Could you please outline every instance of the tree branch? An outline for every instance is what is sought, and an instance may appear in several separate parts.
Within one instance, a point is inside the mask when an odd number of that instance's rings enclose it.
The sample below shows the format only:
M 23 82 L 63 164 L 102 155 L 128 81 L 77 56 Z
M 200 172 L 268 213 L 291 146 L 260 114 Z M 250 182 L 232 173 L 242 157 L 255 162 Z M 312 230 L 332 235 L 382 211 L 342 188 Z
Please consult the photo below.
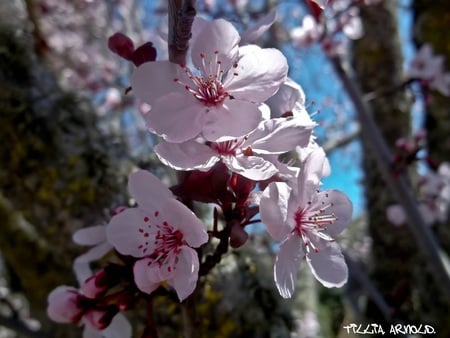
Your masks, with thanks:
M 348 145 L 350 143 L 360 136 L 360 129 L 358 126 L 358 128 L 351 132 L 339 138 L 328 140 L 324 145 L 323 143 L 322 147 L 326 153 L 330 153 L 338 148 Z
M 449 270 L 450 265 L 446 256 L 441 250 L 430 229 L 425 223 L 417 207 L 417 203 L 410 190 L 404 176 L 394 177 L 391 172 L 390 167 L 391 155 L 389 149 L 382 136 L 377 125 L 374 120 L 370 108 L 362 98 L 362 94 L 359 88 L 355 84 L 355 80 L 349 76 L 337 57 L 331 57 L 330 59 L 335 70 L 355 107 L 359 121 L 362 135 L 366 138 L 371 146 L 380 171 L 394 194 L 403 207 L 408 218 L 408 223 L 413 234 L 422 251 L 427 258 L 430 269 L 443 294 L 450 300 L 450 283 Z
M 169 60 L 174 63 L 181 64 L 185 64 L 186 60 L 186 55 L 189 45 L 189 40 L 191 37 L 191 32 L 192 24 L 196 14 L 195 5 L 195 0 L 169 0 L 169 37 L 168 42 L 169 56 Z

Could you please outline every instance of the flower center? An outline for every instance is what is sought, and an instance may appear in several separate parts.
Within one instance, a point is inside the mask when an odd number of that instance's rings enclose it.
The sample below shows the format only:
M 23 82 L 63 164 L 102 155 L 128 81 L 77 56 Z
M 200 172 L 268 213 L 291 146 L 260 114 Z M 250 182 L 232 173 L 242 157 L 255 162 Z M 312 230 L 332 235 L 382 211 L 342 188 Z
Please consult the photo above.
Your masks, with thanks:
M 198 100 L 207 106 L 215 106 L 221 104 L 225 99 L 225 98 L 230 96 L 225 89 L 222 81 L 225 72 L 222 68 L 222 63 L 218 58 L 218 51 L 215 51 L 213 60 L 206 61 L 206 56 L 204 53 L 200 53 L 201 62 L 201 66 L 197 69 L 200 74 L 196 76 L 187 66 L 181 65 L 191 82 L 188 84 L 182 82 L 176 77 L 174 81 L 184 86 L 186 90 L 194 96 Z M 233 67 L 237 67 L 236 63 Z M 238 73 L 234 73 L 235 77 Z
M 157 210 L 154 214 L 155 218 L 155 222 L 150 222 L 150 218 L 146 215 L 143 219 L 145 225 L 138 229 L 139 232 L 143 238 L 143 242 L 138 247 L 142 254 L 150 257 L 153 259 L 151 264 L 167 265 L 168 272 L 170 272 L 174 269 L 176 262 L 176 256 L 180 251 L 181 246 L 185 245 L 183 234 L 180 230 L 176 229 L 163 219 L 162 223 L 159 219 L 158 221 L 159 213 Z
M 322 201 L 320 205 L 314 204 L 314 205 L 309 201 L 307 207 L 299 208 L 294 215 L 295 227 L 293 231 L 301 237 L 305 245 L 308 254 L 312 248 L 315 252 L 319 252 L 319 250 L 311 240 L 311 236 L 315 236 L 327 241 L 335 241 L 332 237 L 326 233 L 327 229 L 327 226 L 333 224 L 337 219 L 336 215 L 332 212 L 327 214 L 327 209 L 333 206 L 333 203 L 326 204 Z
M 234 156 L 240 148 L 240 146 L 244 143 L 245 139 L 246 138 L 240 138 L 231 140 L 227 141 L 219 142 L 214 142 L 210 144 L 210 147 L 214 150 L 220 155 L 229 155 Z

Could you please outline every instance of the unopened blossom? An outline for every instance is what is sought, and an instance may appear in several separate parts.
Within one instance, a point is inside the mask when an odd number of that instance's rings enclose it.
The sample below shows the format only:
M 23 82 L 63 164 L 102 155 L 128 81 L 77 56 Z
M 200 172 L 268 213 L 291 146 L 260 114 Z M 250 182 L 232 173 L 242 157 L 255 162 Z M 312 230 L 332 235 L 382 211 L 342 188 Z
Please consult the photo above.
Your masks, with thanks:
M 222 19 L 209 22 L 195 18 L 189 54 L 195 69 L 185 65 L 177 65 L 167 61 L 158 61 L 146 63 L 137 68 L 131 79 L 133 91 L 137 97 L 151 106 L 151 110 L 145 115 L 148 128 L 153 132 L 163 137 L 169 142 L 184 142 L 200 135 L 209 141 L 220 141 L 242 136 L 255 129 L 263 117 L 259 106 L 277 91 L 281 83 L 285 80 L 288 68 L 286 59 L 279 50 L 269 48 L 263 49 L 255 45 L 239 46 L 240 36 L 232 24 Z
M 176 169 L 189 170 L 197 169 L 206 170 L 214 166 L 218 161 L 222 161 L 230 170 L 252 180 L 261 181 L 269 178 L 278 172 L 276 166 L 265 158 L 264 155 L 279 154 L 293 150 L 298 145 L 304 146 L 308 144 L 312 130 L 316 124 L 309 119 L 293 118 L 288 119 L 281 118 L 262 121 L 258 127 L 247 136 L 221 142 L 200 143 L 195 140 L 179 143 L 162 142 L 155 147 L 155 151 L 162 162 Z
M 48 297 L 47 314 L 50 319 L 58 323 L 84 324 L 83 338 L 124 338 L 131 337 L 132 333 L 131 326 L 127 319 L 122 314 L 118 313 L 118 309 L 113 306 L 100 307 L 96 307 L 94 300 L 87 297 L 75 288 L 67 286 L 59 286 L 50 293 Z
M 332 237 L 342 232 L 351 219 L 352 211 L 352 204 L 344 194 L 336 190 L 318 191 L 323 170 L 325 158 L 323 151 L 315 150 L 307 157 L 303 165 L 295 187 L 290 187 L 284 182 L 273 182 L 265 189 L 260 202 L 260 208 L 261 218 L 271 236 L 277 241 L 283 241 L 276 259 L 274 271 L 276 285 L 283 298 L 289 298 L 293 295 L 297 273 L 302 260 L 306 257 L 306 261 L 316 279 L 326 287 L 340 287 L 347 281 L 348 271 L 344 257 L 339 246 Z
M 128 189 L 131 195 L 137 201 L 138 207 L 128 209 L 113 217 L 107 227 L 107 239 L 120 254 L 141 258 L 135 264 L 133 269 L 135 282 L 138 288 L 145 293 L 152 293 L 164 280 L 175 289 L 181 302 L 195 290 L 198 277 L 199 263 L 197 252 L 193 249 L 205 243 L 208 239 L 205 225 L 184 205 L 175 199 L 171 192 L 152 174 L 142 169 L 129 175 Z

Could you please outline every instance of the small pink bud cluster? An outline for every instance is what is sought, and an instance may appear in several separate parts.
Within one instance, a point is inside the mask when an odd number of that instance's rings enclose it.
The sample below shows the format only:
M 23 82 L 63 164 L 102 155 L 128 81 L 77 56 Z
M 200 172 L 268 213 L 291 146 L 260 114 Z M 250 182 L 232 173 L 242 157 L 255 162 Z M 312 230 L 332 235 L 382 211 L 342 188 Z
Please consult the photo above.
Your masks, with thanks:
M 392 171 L 394 176 L 397 176 L 401 174 L 413 164 L 419 160 L 418 155 L 420 151 L 424 149 L 425 145 L 426 137 L 426 131 L 420 131 L 415 135 L 411 138 L 400 138 L 396 140 L 392 162 Z
M 117 291 L 111 292 L 111 288 L 116 286 L 120 279 L 120 275 L 124 272 L 122 267 L 115 265 L 110 265 L 98 271 L 95 275 L 86 280 L 79 290 L 75 288 L 67 286 L 60 286 L 55 289 L 49 294 L 47 312 L 49 318 L 58 323 L 63 323 L 84 324 L 88 330 L 102 331 L 109 327 L 119 311 L 127 310 L 133 297 L 132 291 L 128 290 Z

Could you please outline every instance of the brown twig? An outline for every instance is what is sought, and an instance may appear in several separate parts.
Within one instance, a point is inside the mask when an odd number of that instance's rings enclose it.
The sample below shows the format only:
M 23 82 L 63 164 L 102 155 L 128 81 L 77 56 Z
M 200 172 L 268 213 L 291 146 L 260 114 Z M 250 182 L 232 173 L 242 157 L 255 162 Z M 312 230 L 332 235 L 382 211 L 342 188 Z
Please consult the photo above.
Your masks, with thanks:
M 174 63 L 181 64 L 185 64 L 186 60 L 186 55 L 189 45 L 189 40 L 191 37 L 191 32 L 192 24 L 196 14 L 195 5 L 195 0 L 169 0 L 169 38 L 168 42 L 169 56 L 169 60 Z

